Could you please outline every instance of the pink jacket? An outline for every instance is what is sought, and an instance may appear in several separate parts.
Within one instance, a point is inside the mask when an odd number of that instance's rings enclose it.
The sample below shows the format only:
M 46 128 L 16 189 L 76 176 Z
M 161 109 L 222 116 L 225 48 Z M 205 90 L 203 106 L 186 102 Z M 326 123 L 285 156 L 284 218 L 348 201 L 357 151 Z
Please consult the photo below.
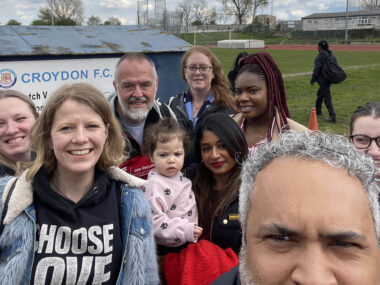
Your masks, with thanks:
M 191 181 L 182 175 L 180 171 L 175 175 L 171 177 L 167 177 L 160 174 L 153 168 L 148 175 L 147 183 L 145 187 L 145 193 L 152 209 L 154 236 L 158 245 L 162 245 L 170 247 L 176 247 L 188 242 L 197 242 L 194 239 L 194 225 L 198 223 L 198 213 L 194 194 L 191 188 Z

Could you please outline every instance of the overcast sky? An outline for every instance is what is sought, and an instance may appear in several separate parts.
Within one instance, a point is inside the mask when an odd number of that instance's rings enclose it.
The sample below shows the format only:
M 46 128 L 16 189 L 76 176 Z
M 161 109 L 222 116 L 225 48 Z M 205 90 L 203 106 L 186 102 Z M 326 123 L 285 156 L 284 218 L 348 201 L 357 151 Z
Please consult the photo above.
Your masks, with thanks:
M 287 20 L 295 20 L 314 13 L 337 12 L 346 12 L 346 0 L 273 0 L 273 13 L 278 19 Z M 137 20 L 137 0 L 82 0 L 84 5 L 86 21 L 92 15 L 99 16 L 103 21 L 112 16 L 118 17 L 123 24 L 136 24 Z M 10 19 L 14 19 L 20 22 L 24 25 L 29 25 L 33 20 L 37 18 L 38 10 L 42 7 L 47 6 L 48 0 L 0 0 L 0 24 L 6 24 Z M 174 11 L 176 7 L 181 0 L 166 0 L 166 6 L 168 11 Z M 207 0 L 209 6 L 213 7 L 218 11 L 222 11 L 221 0 Z M 349 0 L 350 11 L 357 10 L 359 0 Z M 257 14 L 271 14 L 271 4 L 267 8 L 258 10 Z M 148 0 L 150 7 L 149 13 L 153 13 L 155 0 Z

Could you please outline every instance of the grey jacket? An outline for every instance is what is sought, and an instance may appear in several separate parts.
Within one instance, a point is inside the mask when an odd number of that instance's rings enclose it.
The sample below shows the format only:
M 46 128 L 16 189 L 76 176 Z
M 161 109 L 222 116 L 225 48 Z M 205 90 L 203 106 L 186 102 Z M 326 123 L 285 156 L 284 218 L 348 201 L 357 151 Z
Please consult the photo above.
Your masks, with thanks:
M 109 177 L 114 180 L 124 182 L 121 191 L 121 218 L 123 258 L 117 284 L 159 284 L 157 261 L 152 226 L 151 209 L 142 191 L 136 187 L 144 186 L 145 181 L 128 174 L 117 168 L 108 170 Z M 33 189 L 31 183 L 25 180 L 26 171 L 20 177 L 16 184 L 8 205 L 8 210 L 4 219 L 5 228 L 0 238 L 0 247 L 1 251 L 0 262 L 0 279 L 2 284 L 29 284 L 34 255 L 36 224 L 36 213 L 33 201 Z M 0 209 L 2 213 L 4 202 L 14 180 L 11 176 L 0 178 L 0 195 L 2 199 Z

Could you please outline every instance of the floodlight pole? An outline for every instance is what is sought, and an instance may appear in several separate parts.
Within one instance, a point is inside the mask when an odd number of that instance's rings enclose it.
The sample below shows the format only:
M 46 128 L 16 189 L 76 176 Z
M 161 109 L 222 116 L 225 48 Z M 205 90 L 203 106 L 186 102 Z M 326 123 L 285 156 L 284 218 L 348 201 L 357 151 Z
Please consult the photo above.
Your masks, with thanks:
M 347 44 L 348 38 L 348 0 L 346 2 L 346 13 L 345 28 L 345 39 L 344 43 Z
M 53 1 L 55 0 L 51 0 L 51 18 L 52 26 L 54 26 L 54 22 L 53 7 Z

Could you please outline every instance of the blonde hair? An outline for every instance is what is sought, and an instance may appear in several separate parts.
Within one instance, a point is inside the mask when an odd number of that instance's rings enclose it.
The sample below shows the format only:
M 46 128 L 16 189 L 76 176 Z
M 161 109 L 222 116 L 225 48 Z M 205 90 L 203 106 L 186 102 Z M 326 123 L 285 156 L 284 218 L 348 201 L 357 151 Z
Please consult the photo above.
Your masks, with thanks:
M 222 107 L 230 107 L 236 110 L 235 103 L 232 96 L 229 82 L 223 71 L 221 64 L 217 57 L 207 48 L 202 46 L 194 46 L 183 55 L 181 62 L 181 73 L 183 79 L 186 80 L 185 74 L 185 70 L 188 58 L 195 52 L 203 53 L 210 61 L 213 68 L 214 77 L 211 83 L 211 88 L 215 94 L 215 103 Z
M 18 91 L 14 90 L 0 90 L 0 101 L 1 99 L 10 98 L 16 98 L 26 103 L 30 110 L 34 118 L 37 119 L 39 115 L 36 109 L 34 102 L 28 97 L 22 93 Z M 15 162 L 6 157 L 4 154 L 0 153 L 0 164 L 5 166 L 13 170 L 17 173 L 20 173 L 24 169 L 20 163 L 19 162 Z
M 101 155 L 96 166 L 101 170 L 106 170 L 110 167 L 120 165 L 124 159 L 123 154 L 125 144 L 119 123 L 115 117 L 108 102 L 103 94 L 97 88 L 85 83 L 78 83 L 70 85 L 65 85 L 58 89 L 53 94 L 48 100 L 40 116 L 31 130 L 31 136 L 32 146 L 35 150 L 37 154 L 36 159 L 30 168 L 27 174 L 27 179 L 31 181 L 42 166 L 47 173 L 52 173 L 56 166 L 56 159 L 53 152 L 49 147 L 49 143 L 51 139 L 51 130 L 55 114 L 59 107 L 67 100 L 72 100 L 87 105 L 101 117 L 104 123 L 108 128 L 108 136 Z

